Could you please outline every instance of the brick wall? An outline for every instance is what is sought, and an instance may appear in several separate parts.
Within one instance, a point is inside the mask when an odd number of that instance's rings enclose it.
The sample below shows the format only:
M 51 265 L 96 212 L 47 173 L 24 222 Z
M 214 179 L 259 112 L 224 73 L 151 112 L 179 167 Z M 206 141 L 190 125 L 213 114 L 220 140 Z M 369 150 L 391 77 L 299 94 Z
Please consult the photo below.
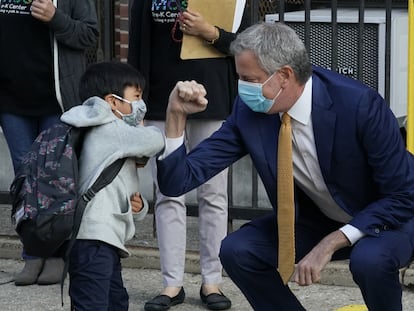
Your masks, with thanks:
M 115 59 L 119 60 L 126 63 L 128 54 L 128 27 L 129 23 L 128 14 L 129 8 L 128 4 L 129 0 L 115 0 L 114 3 L 114 55 Z

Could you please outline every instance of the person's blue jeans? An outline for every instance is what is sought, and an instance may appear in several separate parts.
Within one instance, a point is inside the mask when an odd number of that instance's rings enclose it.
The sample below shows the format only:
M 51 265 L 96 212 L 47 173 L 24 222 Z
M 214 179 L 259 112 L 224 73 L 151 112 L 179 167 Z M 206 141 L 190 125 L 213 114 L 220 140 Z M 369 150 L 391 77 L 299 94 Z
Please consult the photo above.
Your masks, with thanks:
M 44 130 L 50 127 L 60 119 L 60 114 L 55 114 L 36 117 L 18 115 L 7 113 L 0 113 L 0 125 L 2 128 L 10 153 L 15 174 L 16 174 L 19 168 L 22 157 L 27 153 L 37 136 Z M 23 259 L 33 259 L 38 258 L 25 254 L 24 249 L 22 255 Z
M 21 158 L 27 153 L 30 147 L 36 138 L 42 131 L 47 129 L 60 120 L 60 114 L 55 114 L 36 117 L 27 116 L 23 116 L 7 113 L 0 113 L 0 123 L 6 140 L 8 145 L 13 165 L 14 171 L 16 173 L 20 165 Z
M 123 284 L 120 257 L 117 249 L 109 244 L 100 241 L 90 240 L 77 240 L 74 245 L 71 251 L 69 261 L 69 273 L 70 279 L 69 292 L 71 299 L 71 309 L 76 311 L 91 310 L 127 311 L 129 306 L 129 296 Z

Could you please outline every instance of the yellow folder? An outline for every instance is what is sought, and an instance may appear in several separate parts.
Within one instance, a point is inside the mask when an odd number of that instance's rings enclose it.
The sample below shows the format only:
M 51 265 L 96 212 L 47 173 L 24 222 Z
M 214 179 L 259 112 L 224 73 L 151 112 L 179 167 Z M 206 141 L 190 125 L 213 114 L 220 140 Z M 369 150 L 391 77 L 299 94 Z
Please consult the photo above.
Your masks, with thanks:
M 237 0 L 188 0 L 188 9 L 200 13 L 206 21 L 227 31 L 232 31 Z M 221 53 L 203 39 L 196 36 L 187 35 L 183 35 L 180 58 L 184 60 L 189 59 L 215 58 L 220 57 L 224 57 L 225 55 Z

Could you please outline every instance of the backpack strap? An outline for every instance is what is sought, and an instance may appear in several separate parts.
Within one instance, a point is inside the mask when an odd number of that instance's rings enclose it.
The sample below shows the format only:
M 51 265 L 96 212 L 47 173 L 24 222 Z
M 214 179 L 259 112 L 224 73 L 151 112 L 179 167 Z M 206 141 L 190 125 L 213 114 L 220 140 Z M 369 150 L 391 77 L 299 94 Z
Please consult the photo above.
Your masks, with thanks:
M 74 218 L 73 231 L 70 239 L 67 245 L 65 252 L 64 259 L 65 263 L 63 272 L 61 280 L 61 292 L 62 308 L 63 306 L 63 288 L 65 279 L 68 272 L 70 254 L 76 239 L 78 233 L 80 228 L 82 217 L 88 203 L 99 191 L 105 187 L 110 184 L 117 175 L 122 167 L 126 159 L 125 158 L 119 159 L 104 169 L 100 175 L 91 187 L 80 197 L 76 207 Z

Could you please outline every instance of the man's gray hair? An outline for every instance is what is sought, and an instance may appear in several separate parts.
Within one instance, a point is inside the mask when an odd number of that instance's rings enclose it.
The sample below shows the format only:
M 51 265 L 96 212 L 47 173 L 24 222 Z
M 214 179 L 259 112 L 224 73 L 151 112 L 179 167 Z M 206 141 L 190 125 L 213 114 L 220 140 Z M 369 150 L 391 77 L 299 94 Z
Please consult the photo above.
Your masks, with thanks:
M 302 41 L 293 29 L 282 23 L 268 23 L 260 22 L 251 26 L 239 34 L 231 44 L 230 50 L 233 55 L 237 55 L 247 50 L 251 51 L 257 57 L 260 67 L 270 75 L 279 70 L 282 66 L 287 65 L 291 66 L 294 72 L 296 79 L 302 84 L 306 83 L 311 74 L 312 69 L 306 49 Z

